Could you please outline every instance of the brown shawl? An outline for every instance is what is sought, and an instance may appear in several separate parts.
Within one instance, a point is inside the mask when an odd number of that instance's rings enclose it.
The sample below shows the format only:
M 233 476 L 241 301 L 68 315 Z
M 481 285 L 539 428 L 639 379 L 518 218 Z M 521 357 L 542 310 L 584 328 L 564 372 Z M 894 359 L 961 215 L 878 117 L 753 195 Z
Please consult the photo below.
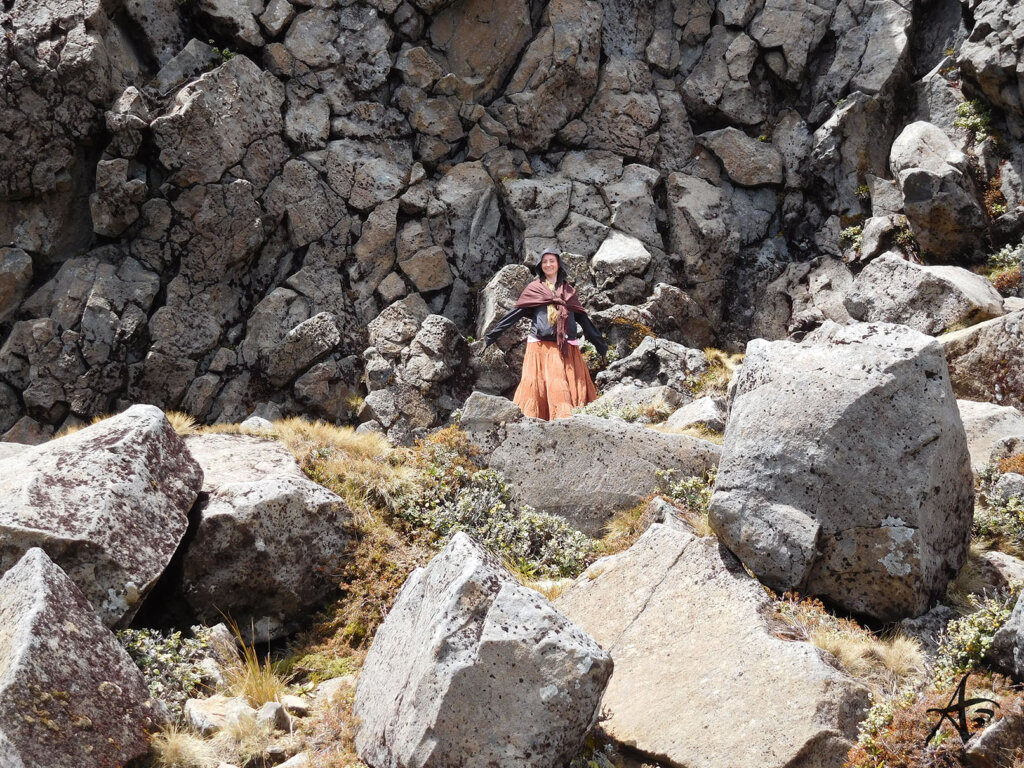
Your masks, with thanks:
M 515 308 L 528 308 L 554 304 L 557 310 L 556 337 L 559 350 L 564 357 L 568 352 L 567 327 L 569 312 L 586 313 L 577 296 L 575 289 L 568 282 L 563 282 L 557 285 L 554 294 L 544 282 L 538 279 L 528 284 L 515 304 Z

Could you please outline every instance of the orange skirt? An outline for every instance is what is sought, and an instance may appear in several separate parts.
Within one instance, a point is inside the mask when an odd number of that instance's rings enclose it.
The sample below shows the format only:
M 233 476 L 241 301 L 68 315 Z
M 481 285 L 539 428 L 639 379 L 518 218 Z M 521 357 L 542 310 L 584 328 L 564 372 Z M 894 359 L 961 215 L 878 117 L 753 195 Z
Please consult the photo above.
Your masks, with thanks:
M 570 344 L 568 354 L 563 358 L 555 341 L 527 342 L 523 365 L 522 378 L 513 399 L 526 416 L 547 420 L 570 417 L 574 408 L 591 402 L 598 397 L 585 362 L 577 346 Z

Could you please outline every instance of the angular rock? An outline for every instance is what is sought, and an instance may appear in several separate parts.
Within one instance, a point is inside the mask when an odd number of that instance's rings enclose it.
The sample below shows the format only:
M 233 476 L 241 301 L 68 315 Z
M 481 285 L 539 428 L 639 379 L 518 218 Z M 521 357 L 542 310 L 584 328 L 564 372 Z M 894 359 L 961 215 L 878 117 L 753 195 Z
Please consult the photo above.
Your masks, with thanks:
M 387 357 L 397 358 L 416 334 L 423 322 L 431 312 L 419 294 L 413 294 L 385 308 L 368 326 L 370 345 L 383 355 Z
M 183 556 L 183 595 L 194 611 L 204 619 L 215 620 L 222 612 L 232 616 L 249 642 L 262 642 L 282 636 L 337 585 L 330 576 L 345 558 L 350 510 L 338 496 L 305 477 L 291 453 L 275 441 L 243 435 L 199 435 L 186 438 L 187 447 L 206 472 L 203 488 L 206 499 L 199 509 L 199 525 Z
M 265 369 L 268 379 L 273 386 L 280 387 L 292 380 L 299 373 L 305 370 L 314 362 L 331 352 L 341 342 L 341 335 L 332 315 L 326 312 L 322 312 L 292 328 L 279 345 L 270 349 L 264 358 Z
M 265 43 L 252 9 L 252 4 L 246 0 L 199 0 L 197 9 L 199 13 L 215 32 L 233 40 L 236 45 L 240 43 L 246 46 L 260 47 Z
M 5 659 L 0 682 L 0 761 L 6 766 L 47 766 L 51 768 L 81 768 L 85 766 L 124 765 L 148 753 L 147 728 L 153 728 L 157 719 L 142 673 L 106 626 L 100 621 L 86 597 L 42 549 L 32 547 L 0 579 L 0 658 Z
M 518 584 L 497 560 L 463 533 L 459 533 L 428 566 L 412 572 L 376 636 L 360 675 L 353 710 L 360 723 L 355 742 L 360 758 L 369 764 L 433 768 L 485 765 L 551 766 L 565 763 L 581 746 L 585 735 L 596 719 L 600 698 L 611 671 L 611 661 L 603 650 L 538 594 Z
M 516 63 L 521 49 L 533 37 L 528 3 L 524 0 L 501 2 L 494 0 L 465 0 L 443 10 L 433 17 L 427 34 L 434 46 L 444 54 L 449 71 L 460 79 L 458 89 L 465 100 L 486 104 L 491 101 Z
M 506 426 L 506 438 L 490 457 L 488 466 L 503 473 L 508 480 L 519 502 L 564 518 L 577 529 L 596 537 L 615 511 L 633 506 L 658 488 L 658 470 L 676 470 L 682 476 L 699 476 L 718 464 L 719 447 L 715 444 L 687 436 L 662 434 L 641 426 L 589 416 L 577 416 L 548 422 L 530 420 Z M 623 451 L 622 445 L 630 445 L 629 451 Z
M 871 261 L 855 279 L 853 289 L 845 299 L 845 306 L 855 321 L 900 323 L 926 334 L 936 335 L 953 326 L 977 323 L 1003 314 L 1002 298 L 988 279 L 959 267 L 918 265 L 894 255 L 886 254 Z
M 126 625 L 170 560 L 186 530 L 188 514 L 203 482 L 203 474 L 161 411 L 150 405 L 135 405 L 123 413 L 75 433 L 0 461 L 0 572 L 9 569 L 26 550 L 36 545 L 48 551 L 92 603 L 96 612 L 109 627 Z
M 628 274 L 642 274 L 651 262 L 651 254 L 638 239 L 610 229 L 608 236 L 601 245 L 591 262 L 591 268 L 595 276 L 610 283 Z
M 522 291 L 533 278 L 533 274 L 528 267 L 521 265 L 507 265 L 497 272 L 480 292 L 476 330 L 476 338 L 483 338 L 493 325 L 507 312 L 513 308 Z
M 524 53 L 505 90 L 507 102 L 498 107 L 501 121 L 508 130 L 513 144 L 528 152 L 546 149 L 557 133 L 591 101 L 597 87 L 600 62 L 601 34 L 603 15 L 601 5 L 593 0 L 552 0 L 546 10 L 546 22 Z
M 715 432 L 723 432 L 725 429 L 728 412 L 721 399 L 712 397 L 703 397 L 685 405 L 673 412 L 666 421 L 664 426 L 668 430 L 681 431 L 691 427 L 702 427 Z
M 923 253 L 938 259 L 952 261 L 976 249 L 985 225 L 984 214 L 976 198 L 972 182 L 967 174 L 967 159 L 938 127 L 924 122 L 915 122 L 907 126 L 893 143 L 890 153 L 890 166 L 903 194 L 905 212 L 910 226 Z
M 729 30 L 720 24 L 711 29 L 711 37 L 704 46 L 700 58 L 682 85 L 681 94 L 689 112 L 699 116 L 719 115 L 730 121 L 735 121 L 743 125 L 753 125 L 761 122 L 767 115 L 768 89 L 752 84 L 750 76 L 758 56 L 757 43 L 741 31 Z
M 182 186 L 219 181 L 225 171 L 242 160 L 250 146 L 256 141 L 281 132 L 283 128 L 281 108 L 285 98 L 284 88 L 274 76 L 264 71 L 243 55 L 238 55 L 178 93 L 172 112 L 153 121 L 151 127 L 162 164 L 172 172 L 171 180 Z
M 968 400 L 958 400 L 957 404 L 966 433 L 973 471 L 977 474 L 983 471 L 990 464 L 1003 458 L 1001 447 L 1007 440 L 1018 440 L 1024 443 L 1024 413 L 1011 406 L 1001 406 L 986 402 L 979 402 Z
M 759 584 L 744 573 L 739 563 L 712 538 L 698 538 L 676 526 L 655 524 L 627 551 L 598 561 L 555 601 L 556 606 L 585 628 L 611 655 L 616 666 L 601 705 L 606 717 L 601 726 L 612 738 L 671 765 L 790 767 L 796 765 L 841 765 L 869 703 L 867 690 L 840 673 L 809 643 L 785 641 L 774 635 L 768 619 L 773 606 Z
M 1024 630 L 1024 604 L 1019 611 L 1016 606 L 1008 619 L 996 633 L 987 656 L 996 668 L 1010 675 L 1019 680 L 1024 676 Z
M 963 330 L 943 335 L 939 339 L 944 349 L 954 390 L 958 397 L 992 402 L 1024 410 L 1024 311 L 1017 311 Z
M 431 230 L 443 234 L 444 242 L 435 238 L 435 244 L 446 246 L 452 263 L 462 279 L 471 284 L 477 284 L 489 279 L 499 267 L 506 262 L 510 248 L 510 239 L 503 217 L 496 186 L 480 162 L 465 162 L 454 166 L 438 183 L 435 190 L 436 199 L 441 203 L 441 215 L 431 221 Z
M 611 364 L 597 376 L 597 382 L 603 386 L 626 384 L 638 387 L 657 385 L 670 387 L 689 401 L 698 377 L 707 370 L 708 362 L 703 352 L 663 339 L 646 336 L 631 354 Z
M 0 322 L 5 321 L 16 312 L 31 282 L 33 271 L 32 259 L 25 251 L 15 248 L 0 248 Z
M 736 128 L 726 128 L 698 135 L 697 141 L 710 149 L 721 161 L 728 176 L 737 183 L 746 186 L 756 186 L 768 184 L 781 184 L 783 180 L 783 159 L 779 152 L 770 144 L 751 138 Z
M 605 310 L 592 313 L 592 319 L 614 342 L 615 331 L 616 321 L 625 321 L 624 327 L 646 326 L 652 330 L 658 337 L 693 348 L 701 349 L 713 345 L 714 331 L 700 307 L 687 293 L 667 283 L 658 283 L 647 301 L 640 305 L 614 305 Z
M 920 615 L 941 595 L 966 558 L 973 510 L 973 485 L 967 443 L 938 342 L 906 327 L 883 324 L 859 324 L 843 327 L 828 322 L 800 343 L 750 341 L 744 363 L 737 377 L 715 491 L 710 508 L 710 523 L 721 539 L 769 588 L 819 595 L 852 612 L 885 621 Z
M 230 697 L 220 694 L 215 694 L 206 698 L 195 698 L 186 700 L 183 711 L 184 716 L 189 725 L 197 732 L 205 736 L 210 736 L 230 725 L 244 719 L 255 718 L 256 710 L 252 707 L 242 698 Z
M 653 80 L 647 65 L 640 60 L 615 57 L 607 61 L 602 68 L 597 92 L 581 118 L 587 126 L 585 145 L 593 148 L 607 150 L 629 157 L 637 157 L 643 162 L 651 162 L 658 137 L 653 132 L 660 117 L 660 106 L 653 88 Z

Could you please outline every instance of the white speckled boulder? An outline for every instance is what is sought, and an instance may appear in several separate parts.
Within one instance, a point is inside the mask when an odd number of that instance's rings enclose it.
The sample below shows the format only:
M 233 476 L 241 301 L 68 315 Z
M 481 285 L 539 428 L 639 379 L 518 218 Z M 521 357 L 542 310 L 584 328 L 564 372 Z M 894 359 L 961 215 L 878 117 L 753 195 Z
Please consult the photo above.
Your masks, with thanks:
M 202 472 L 162 412 L 154 406 L 137 405 L 116 416 L 82 430 L 0 460 L 0 573 L 8 569 L 32 546 L 41 546 L 81 589 L 108 627 L 127 624 L 140 606 L 141 601 L 168 564 L 186 530 L 188 513 L 197 497 L 203 480 Z
M 547 767 L 566 764 L 581 747 L 586 734 L 596 718 L 598 704 L 612 670 L 611 658 L 580 628 L 552 607 L 541 595 L 520 585 L 494 558 L 462 532 L 425 568 L 416 570 L 406 582 L 392 610 L 377 633 L 359 678 L 353 710 L 361 722 L 355 743 L 361 759 L 374 768 L 486 768 L 490 766 Z
M 711 525 L 724 543 L 767 585 L 778 591 L 793 590 L 821 596 L 852 612 L 888 622 L 925 613 L 966 559 L 973 509 L 973 484 L 967 442 L 939 342 L 907 327 L 880 323 L 841 326 L 828 322 L 801 342 L 752 340 L 738 376 L 710 513 Z
M 697 538 L 677 524 L 653 524 L 628 551 L 598 560 L 555 601 L 555 606 L 576 621 L 611 654 L 615 668 L 602 702 L 602 728 L 613 738 L 673 766 L 785 768 L 823 768 L 842 765 L 868 703 L 868 691 L 836 670 L 812 644 L 783 640 L 773 635 L 771 601 L 761 587 L 713 537 Z
M 189 541 L 183 558 L 185 599 L 201 618 L 215 622 L 223 612 L 235 619 L 247 640 L 264 641 L 282 636 L 295 628 L 289 625 L 303 616 L 337 586 L 331 577 L 345 557 L 350 510 L 340 497 L 306 477 L 289 451 L 277 441 L 246 435 L 198 435 L 187 437 L 187 446 L 205 471 L 204 498 L 198 506 L 200 517 L 195 536 Z
M 39 548 L 32 548 L 0 580 L 0 765 L 11 768 L 99 768 L 124 764 L 149 752 L 146 728 L 153 728 L 153 707 L 141 673 L 107 627 L 100 621 L 82 592 Z

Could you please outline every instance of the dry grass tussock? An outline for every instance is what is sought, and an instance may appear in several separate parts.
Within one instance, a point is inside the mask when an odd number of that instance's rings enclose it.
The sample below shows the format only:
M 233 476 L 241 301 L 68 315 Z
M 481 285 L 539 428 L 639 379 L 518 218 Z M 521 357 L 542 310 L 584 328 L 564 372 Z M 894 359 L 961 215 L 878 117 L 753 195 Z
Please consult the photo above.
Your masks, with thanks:
M 152 736 L 151 747 L 154 768 L 214 768 L 219 762 L 213 745 L 192 731 L 171 725 Z
M 648 428 L 668 434 L 681 434 L 712 442 L 718 445 L 724 444 L 724 433 L 709 428 L 703 424 L 692 425 L 678 429 L 669 427 L 665 424 L 651 424 Z
M 925 672 L 925 656 L 918 641 L 898 633 L 879 637 L 850 619 L 838 617 L 828 612 L 820 601 L 812 598 L 802 598 L 794 593 L 786 593 L 775 601 L 776 617 L 781 623 L 780 634 L 788 639 L 807 641 L 832 655 L 846 672 L 866 685 L 881 697 L 922 681 Z
M 111 418 L 112 414 L 101 414 L 93 417 L 87 422 L 75 425 L 71 425 L 56 433 L 50 440 L 53 440 L 71 435 L 81 430 L 105 420 Z
M 709 365 L 708 370 L 699 377 L 694 388 L 695 393 L 705 396 L 725 395 L 729 384 L 736 370 L 741 366 L 744 357 L 743 353 L 731 354 L 716 348 L 708 347 L 703 350 Z
M 977 611 L 974 597 L 978 595 L 993 594 L 997 592 L 1001 585 L 994 583 L 993 578 L 996 574 L 982 557 L 988 548 L 984 542 L 975 539 L 971 541 L 967 559 L 955 579 L 947 586 L 946 602 L 963 616 Z
M 354 741 L 359 721 L 352 713 L 354 690 L 351 686 L 342 686 L 327 704 L 302 728 L 307 737 L 307 746 L 312 768 L 365 768 L 356 753 Z
M 267 654 L 262 660 L 253 646 L 243 641 L 240 629 L 233 620 L 227 618 L 227 623 L 242 651 L 239 661 L 225 670 L 225 682 L 231 695 L 244 698 L 253 707 L 257 709 L 266 703 L 279 701 L 281 696 L 287 691 L 288 682 Z

